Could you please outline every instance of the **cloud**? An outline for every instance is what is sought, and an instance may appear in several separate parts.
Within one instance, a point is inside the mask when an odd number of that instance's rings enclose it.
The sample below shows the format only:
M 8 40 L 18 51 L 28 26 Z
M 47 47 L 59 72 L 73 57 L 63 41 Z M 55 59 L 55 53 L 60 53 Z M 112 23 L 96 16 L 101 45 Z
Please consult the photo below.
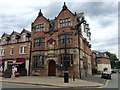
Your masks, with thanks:
M 93 0 L 96 2 L 90 2 L 90 0 L 88 1 L 89 0 L 83 0 L 85 1 L 81 0 L 76 0 L 72 2 L 68 0 L 67 1 L 67 3 L 66 3 L 68 7 L 73 13 L 76 12 L 83 12 L 85 13 L 85 17 L 90 26 L 90 28 L 92 36 L 92 49 L 94 49 L 102 51 L 111 51 L 116 53 L 117 55 L 118 48 L 116 48 L 118 43 L 117 44 L 118 38 L 118 16 L 120 16 L 120 14 L 118 14 L 118 9 L 120 6 L 120 5 L 118 6 L 117 0 L 116 0 L 113 2 L 104 2 L 97 2 L 97 0 Z M 42 9 L 43 14 L 46 18 L 53 19 L 57 16 L 62 8 L 63 4 L 64 1 L 51 1 L 49 0 L 45 2 L 44 0 L 23 0 L 25 1 L 17 0 L 1 0 L 0 7 L 0 23 L 3 23 L 1 24 L 0 25 L 0 35 L 1 35 L 5 32 L 10 34 L 13 30 L 20 32 L 23 29 L 21 28 L 25 28 L 31 31 L 31 23 L 34 21 L 38 14 L 40 8 L 41 9 Z M 110 1 L 112 0 L 108 0 Z M 81 1 L 83 2 L 79 2 Z M 87 1 L 89 2 L 85 2 Z

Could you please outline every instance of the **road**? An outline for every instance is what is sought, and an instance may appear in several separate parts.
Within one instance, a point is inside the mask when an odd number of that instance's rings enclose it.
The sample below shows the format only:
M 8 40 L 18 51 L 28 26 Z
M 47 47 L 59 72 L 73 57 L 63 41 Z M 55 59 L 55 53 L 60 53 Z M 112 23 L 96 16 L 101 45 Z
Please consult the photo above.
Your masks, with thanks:
M 100 83 L 104 83 L 105 81 L 105 79 L 103 79 L 102 80 L 101 75 L 93 75 L 95 76 L 83 77 L 82 80 L 84 80 L 94 82 Z
M 22 84 L 8 83 L 4 83 L 6 82 L 2 83 L 2 88 L 57 88 L 57 87 L 48 86 L 38 85 Z M 107 84 L 103 87 L 100 88 L 118 88 L 118 74 L 112 74 L 112 79 L 110 80 L 108 80 Z M 87 78 L 86 80 L 96 82 L 102 83 L 104 81 L 102 78 L 101 80 L 99 76 L 94 76 L 94 78 L 92 77 Z M 80 90 L 81 90 L 81 88 L 79 88 Z M 120 81 L 120 76 L 119 79 Z M 54 90 L 56 89 L 51 89 Z M 41 90 L 43 89 L 39 89 Z M 119 75 L 120 75 L 120 74 L 119 73 Z M 64 90 L 64 89 L 63 88 L 63 90 Z M 83 90 L 84 89 L 82 89 L 82 90 Z
M 103 88 L 118 88 L 118 79 L 120 80 L 120 77 L 118 78 L 118 74 L 112 74 L 112 79 L 110 80 L 108 80 L 107 85 Z M 119 73 L 119 75 L 120 75 L 120 74 Z

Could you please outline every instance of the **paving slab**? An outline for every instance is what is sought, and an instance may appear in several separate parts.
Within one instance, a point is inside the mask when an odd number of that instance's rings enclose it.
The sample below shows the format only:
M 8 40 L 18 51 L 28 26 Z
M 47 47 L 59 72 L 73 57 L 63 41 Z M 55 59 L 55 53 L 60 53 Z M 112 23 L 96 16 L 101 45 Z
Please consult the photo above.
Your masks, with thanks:
M 71 88 L 74 87 L 99 87 L 103 86 L 103 84 L 94 82 L 87 81 L 79 79 L 75 79 L 75 81 L 72 80 L 72 78 L 69 78 L 69 83 L 64 83 L 64 78 L 56 77 L 47 77 L 33 76 L 25 76 L 23 77 L 9 78 L 5 78 L 1 77 L 0 80 L 2 82 L 17 83 L 26 84 L 41 85 L 51 86 L 58 87 L 65 87 L 63 88 L 68 87 L 66 88 L 71 87 Z

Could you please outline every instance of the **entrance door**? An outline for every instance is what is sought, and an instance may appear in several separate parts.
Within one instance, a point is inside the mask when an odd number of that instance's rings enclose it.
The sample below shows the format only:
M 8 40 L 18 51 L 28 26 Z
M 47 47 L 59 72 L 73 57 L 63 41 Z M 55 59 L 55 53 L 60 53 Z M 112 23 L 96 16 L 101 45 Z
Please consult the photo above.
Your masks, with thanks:
M 49 63 L 48 72 L 48 76 L 56 76 L 56 64 L 54 60 L 50 60 Z

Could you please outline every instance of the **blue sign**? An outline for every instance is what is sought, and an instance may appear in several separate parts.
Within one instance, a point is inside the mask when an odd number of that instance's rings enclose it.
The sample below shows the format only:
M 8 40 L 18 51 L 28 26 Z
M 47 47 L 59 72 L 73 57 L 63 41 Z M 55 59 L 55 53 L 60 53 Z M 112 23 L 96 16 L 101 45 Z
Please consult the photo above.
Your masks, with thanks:
M 52 56 L 45 56 L 45 58 L 57 58 L 58 56 L 59 55 L 56 55 Z

